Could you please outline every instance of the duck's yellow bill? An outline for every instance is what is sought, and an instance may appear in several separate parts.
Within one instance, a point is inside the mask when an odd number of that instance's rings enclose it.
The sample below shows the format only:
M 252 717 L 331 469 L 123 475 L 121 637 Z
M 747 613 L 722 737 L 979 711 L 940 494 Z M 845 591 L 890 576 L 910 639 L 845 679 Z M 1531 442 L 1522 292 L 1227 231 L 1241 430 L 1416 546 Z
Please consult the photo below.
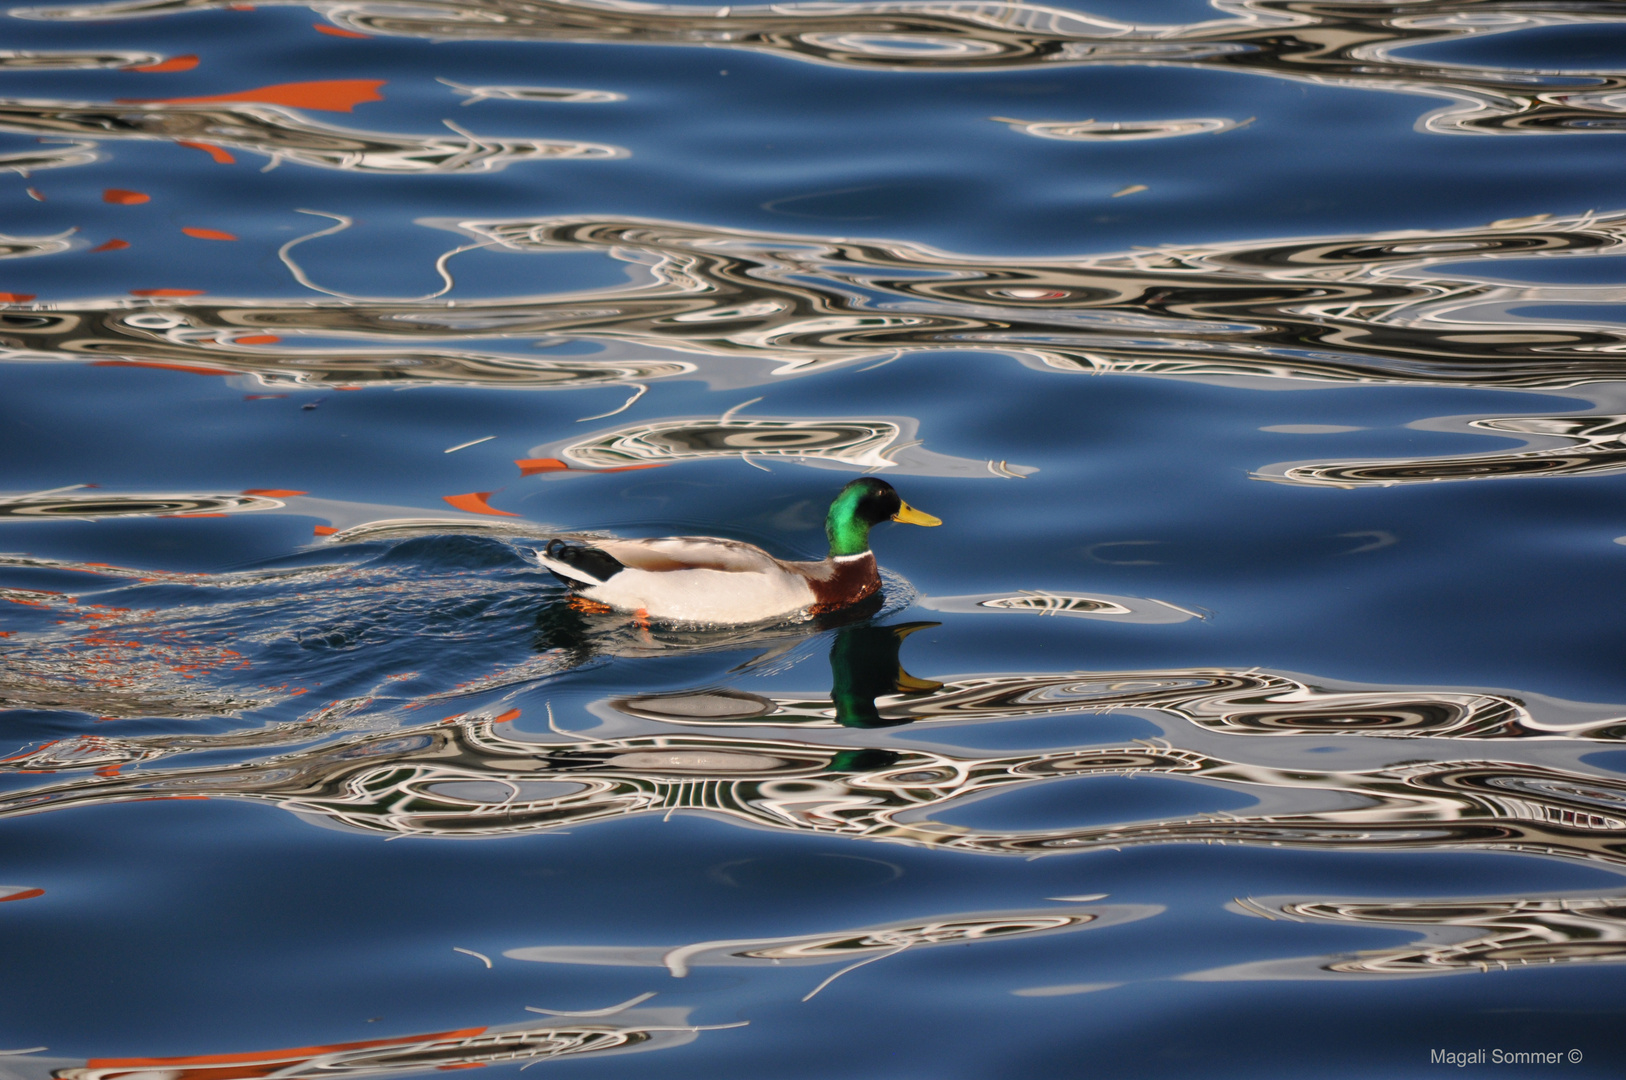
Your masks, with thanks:
M 898 512 L 893 515 L 891 520 L 898 522 L 914 524 L 924 526 L 937 526 L 942 524 L 940 519 L 916 509 L 906 503 L 902 503 Z

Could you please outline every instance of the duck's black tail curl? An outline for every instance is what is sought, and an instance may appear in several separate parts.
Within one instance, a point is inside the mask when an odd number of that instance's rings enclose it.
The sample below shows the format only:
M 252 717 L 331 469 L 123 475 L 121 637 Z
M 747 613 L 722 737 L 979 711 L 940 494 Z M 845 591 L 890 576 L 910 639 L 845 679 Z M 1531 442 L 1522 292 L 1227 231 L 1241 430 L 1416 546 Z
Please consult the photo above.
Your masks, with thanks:
M 582 587 L 604 583 L 625 568 L 624 564 L 603 550 L 586 544 L 572 543 L 556 538 L 549 541 L 545 548 L 537 552 L 539 562 L 564 583 L 573 587 Z

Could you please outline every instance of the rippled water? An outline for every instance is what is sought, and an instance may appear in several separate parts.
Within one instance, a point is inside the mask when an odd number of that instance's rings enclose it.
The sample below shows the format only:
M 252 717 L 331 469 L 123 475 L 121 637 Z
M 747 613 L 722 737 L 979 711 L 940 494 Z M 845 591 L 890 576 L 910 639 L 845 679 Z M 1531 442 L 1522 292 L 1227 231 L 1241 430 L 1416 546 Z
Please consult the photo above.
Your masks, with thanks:
M 10 9 L 0 62 L 0 1068 L 7 1080 L 221 1080 L 532 1067 L 580 1077 L 1431 1076 L 1477 1052 L 1498 1075 L 1618 1075 L 1626 1059 L 1626 637 L 1616 599 L 1626 586 L 1626 10 L 1618 0 L 1294 0 L 664 4 L 587 0 L 321 0 L 306 4 L 137 0 Z M 857 608 L 771 624 L 698 628 L 580 609 L 531 553 L 549 537 L 719 535 L 817 559 L 834 491 L 868 472 L 946 524 L 875 532 L 884 590 Z

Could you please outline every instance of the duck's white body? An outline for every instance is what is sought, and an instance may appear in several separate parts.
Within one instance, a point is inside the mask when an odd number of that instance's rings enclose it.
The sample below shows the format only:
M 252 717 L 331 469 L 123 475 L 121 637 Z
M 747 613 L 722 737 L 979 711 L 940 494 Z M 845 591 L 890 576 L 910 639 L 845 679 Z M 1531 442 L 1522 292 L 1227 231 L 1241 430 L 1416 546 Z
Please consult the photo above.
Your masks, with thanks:
M 591 571 L 537 551 L 538 563 L 570 582 L 572 591 L 581 598 L 666 621 L 724 624 L 748 623 L 800 613 L 820 603 L 812 582 L 830 580 L 834 563 L 854 564 L 874 558 L 871 553 L 820 562 L 789 562 L 778 560 L 753 545 L 718 538 L 678 537 L 660 539 L 593 541 L 593 546 L 624 565 L 602 582 Z

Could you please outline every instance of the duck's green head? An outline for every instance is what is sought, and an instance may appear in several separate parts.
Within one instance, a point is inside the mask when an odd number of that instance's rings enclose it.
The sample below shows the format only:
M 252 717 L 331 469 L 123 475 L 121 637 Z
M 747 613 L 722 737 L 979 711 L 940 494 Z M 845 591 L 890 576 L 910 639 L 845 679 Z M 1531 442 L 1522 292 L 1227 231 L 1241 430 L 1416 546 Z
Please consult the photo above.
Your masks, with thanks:
M 928 526 L 941 525 L 941 520 L 905 504 L 888 482 L 871 477 L 863 477 L 846 485 L 832 503 L 827 517 L 826 528 L 832 556 L 856 555 L 868 550 L 868 533 L 873 525 L 889 520 Z

